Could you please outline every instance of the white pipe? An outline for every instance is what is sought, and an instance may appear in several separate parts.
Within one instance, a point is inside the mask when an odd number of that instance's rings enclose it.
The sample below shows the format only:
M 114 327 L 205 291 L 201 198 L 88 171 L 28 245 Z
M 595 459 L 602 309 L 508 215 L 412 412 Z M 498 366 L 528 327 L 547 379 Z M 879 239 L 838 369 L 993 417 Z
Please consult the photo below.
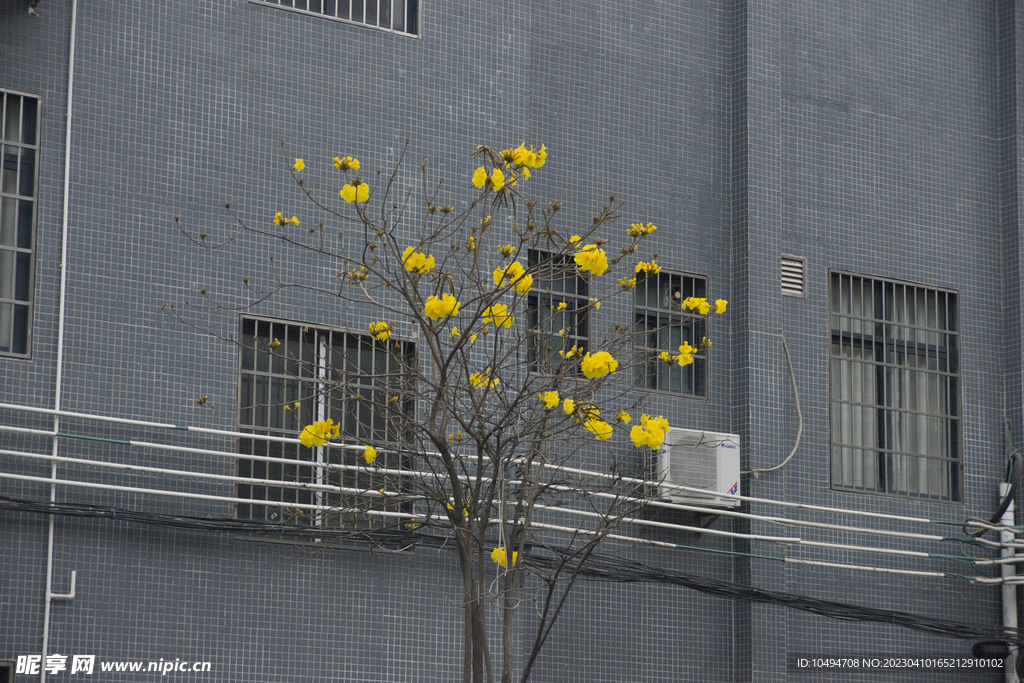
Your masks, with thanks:
M 606 473 L 547 464 L 547 469 L 638 484 L 656 484 L 662 488 L 699 493 L 716 497 L 823 512 L 828 512 L 915 523 L 933 523 L 932 519 L 905 516 L 774 500 L 710 491 L 706 489 L 619 476 Z M 0 403 L 0 409 L 9 409 L 126 424 L 251 439 L 287 443 L 299 443 L 299 439 L 231 431 L 112 417 L 4 403 Z M 15 431 L 52 436 L 53 432 L 1 426 L 0 430 Z M 363 450 L 365 445 L 334 445 L 355 450 Z M 440 455 L 435 452 L 417 453 L 428 457 Z M 517 458 L 510 464 L 523 464 L 526 460 Z M 177 450 L 170 446 L 159 446 L 171 450 Z M 967 522 L 971 525 L 984 526 L 973 522 Z
M 60 456 L 27 453 L 5 450 L 0 450 L 0 455 L 11 455 L 43 460 L 55 460 L 59 462 L 103 467 L 135 472 L 198 478 L 209 480 L 241 483 L 278 488 L 290 488 L 322 492 L 349 493 L 355 495 L 362 495 L 391 497 L 405 495 L 398 492 L 380 492 L 384 489 L 360 489 L 323 484 L 315 484 L 282 480 L 271 480 L 179 470 L 121 463 L 116 463 Z M 350 466 L 324 464 L 323 467 L 334 467 L 376 473 L 376 471 Z M 306 466 L 304 461 L 287 460 L 276 458 L 266 458 L 275 461 L 282 461 L 288 464 Z M 252 456 L 259 459 L 265 459 L 261 456 Z
M 68 599 L 66 600 L 74 599 L 76 595 L 76 587 L 77 571 L 72 569 L 71 576 L 71 585 L 70 592 L 65 594 L 52 593 L 48 594 L 51 599 Z
M 660 500 L 650 500 L 604 492 L 598 492 L 562 485 L 547 485 L 548 489 L 570 492 L 582 493 L 588 496 L 605 498 L 657 507 L 764 521 L 786 526 L 802 526 L 840 531 L 844 531 L 919 540 L 942 541 L 945 537 L 937 535 L 882 530 L 799 520 L 772 516 L 758 515 L 719 508 L 711 508 L 668 502 Z M 518 484 L 520 480 L 509 480 L 508 484 Z
M 75 54 L 77 30 L 77 0 L 72 0 L 67 87 L 64 169 L 62 216 L 61 276 L 59 300 L 54 408 L 60 411 L 62 400 L 63 366 L 68 271 L 69 209 L 71 166 L 70 162 L 71 148 Z M 45 664 L 47 656 L 49 629 L 51 614 L 55 525 L 55 515 L 50 515 L 48 524 L 47 561 L 45 588 L 44 621 L 42 630 L 41 661 Z M 56 456 L 59 450 L 59 438 L 53 437 L 52 454 Z M 51 468 L 51 478 L 57 480 L 57 462 L 53 461 Z M 52 484 L 50 490 L 51 503 L 56 501 L 56 484 Z M 44 665 L 40 671 L 40 683 L 46 682 L 46 669 Z M 55 416 L 53 431 L 59 432 L 59 416 Z
M 1011 561 L 1001 565 L 1001 575 L 1004 581 L 1002 588 L 1002 602 L 1003 626 L 1005 631 L 1015 632 L 1018 624 L 1016 585 L 1012 580 L 1015 574 L 1015 568 Z M 1005 683 L 1021 683 L 1016 673 L 1016 661 L 1018 654 L 1018 647 L 1010 645 L 1010 655 L 1006 658 L 1004 675 Z M 1011 499 L 1001 518 L 1001 522 L 1006 526 L 1014 526 L 1014 501 Z M 999 487 L 999 501 L 1010 493 L 1011 484 L 1007 482 L 1000 482 Z M 1000 530 L 1000 540 L 1006 543 L 1014 540 L 1014 534 L 1008 530 Z M 1000 550 L 1001 557 L 1009 559 L 1014 557 L 1016 551 L 1011 547 L 1005 547 Z
M 0 450 L 0 454 L 77 464 L 87 465 L 164 475 L 201 478 L 208 480 L 241 483 L 324 492 L 337 492 L 355 495 L 390 497 L 403 495 L 399 492 L 352 488 L 319 484 L 257 479 L 120 463 L 115 463 L 68 457 Z M 925 552 L 888 549 L 798 540 L 799 544 L 818 547 L 928 558 L 930 554 Z M 621 520 L 625 523 L 716 535 L 717 531 L 701 528 L 626 517 Z M 582 516 L 597 517 L 602 515 L 594 512 L 537 504 L 535 508 L 551 511 Z M 241 456 L 293 465 L 313 466 L 317 463 L 259 456 Z M 737 513 L 744 517 L 760 519 L 785 525 L 792 521 L 781 518 L 767 517 Z M 664 505 L 676 508 L 714 513 L 714 509 L 665 503 Z M 224 496 L 209 496 L 204 499 L 235 503 L 246 500 Z M 321 464 L 321 466 L 349 470 L 368 471 L 358 466 Z M 840 530 L 886 533 L 879 530 L 861 529 L 854 527 L 839 527 Z M 941 536 L 905 535 L 922 540 L 942 540 Z M 133 492 L 146 492 L 175 494 L 154 489 L 133 489 Z M 409 475 L 415 472 L 406 470 L 392 470 L 394 474 Z M 604 494 L 595 491 L 591 495 L 615 498 L 614 494 Z M 118 485 L 103 485 L 114 490 L 123 490 Z M 299 507 L 289 503 L 281 503 L 282 507 Z M 813 526 L 836 526 L 807 523 Z M 225 454 L 238 458 L 240 454 Z M 310 509 L 317 509 L 322 506 L 313 505 Z M 76 484 L 70 480 L 63 480 L 72 485 Z M 255 504 L 263 504 L 262 501 L 251 501 Z M 904 535 L 899 532 L 887 533 Z
M 705 495 L 743 501 L 755 502 L 809 510 L 838 513 L 916 523 L 932 523 L 932 519 L 902 516 L 847 509 L 788 502 L 711 491 L 705 489 L 661 482 L 650 482 L 645 480 L 557 465 L 547 464 L 546 469 L 554 470 L 636 484 L 648 484 L 655 483 L 662 488 L 699 493 Z M 514 463 L 525 463 L 525 459 L 515 459 Z
M 788 563 L 837 568 L 851 569 L 855 570 L 927 577 L 940 578 L 949 578 L 947 574 L 940 572 L 932 572 L 916 570 L 906 570 L 860 565 L 842 564 L 791 558 L 785 558 L 784 562 Z

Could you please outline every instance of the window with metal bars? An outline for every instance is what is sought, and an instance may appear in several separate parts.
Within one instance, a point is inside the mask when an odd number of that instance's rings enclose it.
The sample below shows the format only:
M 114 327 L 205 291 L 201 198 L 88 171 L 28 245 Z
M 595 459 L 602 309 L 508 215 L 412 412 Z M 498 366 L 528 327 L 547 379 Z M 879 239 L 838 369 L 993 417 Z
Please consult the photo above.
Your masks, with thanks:
M 683 309 L 682 304 L 687 298 L 707 298 L 707 279 L 699 276 L 671 273 L 663 270 L 653 275 L 639 272 L 634 293 L 634 345 L 635 353 L 634 372 L 637 385 L 649 389 L 694 397 L 706 397 L 708 378 L 708 351 L 701 348 L 701 342 L 708 334 L 708 318 Z M 697 348 L 692 363 L 685 366 L 666 362 L 658 356 L 666 351 L 676 357 L 684 341 Z
M 830 273 L 831 474 L 832 488 L 945 501 L 962 500 L 962 478 L 957 294 L 952 292 L 889 280 L 835 272 Z
M 404 476 L 383 476 L 383 469 L 412 469 L 413 460 L 402 447 L 407 441 L 402 418 L 415 410 L 410 384 L 410 370 L 415 362 L 414 344 L 391 339 L 384 344 L 367 335 L 335 330 L 315 329 L 290 322 L 245 318 L 241 321 L 239 387 L 239 430 L 247 433 L 297 438 L 304 426 L 318 420 L 331 419 L 340 426 L 340 436 L 333 441 L 351 446 L 373 445 L 379 452 L 372 466 L 366 466 L 360 449 L 331 446 L 308 448 L 302 445 L 241 438 L 238 452 L 256 457 L 238 459 L 238 476 L 252 481 L 237 483 L 237 497 L 255 501 L 237 506 L 237 517 L 313 525 L 334 525 L 367 521 L 366 509 L 405 510 L 374 493 L 383 488 L 390 492 L 404 491 Z M 320 511 L 288 504 L 329 508 Z
M 418 18 L 419 0 L 248 0 L 255 4 L 263 4 L 339 21 L 354 23 L 396 33 L 411 35 L 418 35 Z
M 39 107 L 37 98 L 26 95 L 0 91 L 0 233 L 0 354 L 25 357 L 30 356 L 30 344 L 33 297 L 36 198 L 38 165 L 38 138 Z
M 577 349 L 576 355 L 581 356 L 589 352 L 590 330 L 589 326 L 590 308 L 588 279 L 580 273 L 570 255 L 556 256 L 544 251 L 528 250 L 528 266 L 533 276 L 533 285 L 527 299 L 529 331 L 528 361 L 531 372 L 552 372 L 562 361 L 562 353 L 572 352 L 573 347 Z

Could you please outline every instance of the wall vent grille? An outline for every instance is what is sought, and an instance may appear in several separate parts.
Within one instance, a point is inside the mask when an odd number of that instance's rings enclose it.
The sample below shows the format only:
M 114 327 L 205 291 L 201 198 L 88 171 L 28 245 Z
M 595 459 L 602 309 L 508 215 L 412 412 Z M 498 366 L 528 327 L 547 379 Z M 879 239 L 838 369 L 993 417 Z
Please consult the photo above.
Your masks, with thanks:
M 781 258 L 781 290 L 783 295 L 802 298 L 806 296 L 805 283 L 805 272 L 806 262 L 804 258 L 792 256 L 784 255 Z

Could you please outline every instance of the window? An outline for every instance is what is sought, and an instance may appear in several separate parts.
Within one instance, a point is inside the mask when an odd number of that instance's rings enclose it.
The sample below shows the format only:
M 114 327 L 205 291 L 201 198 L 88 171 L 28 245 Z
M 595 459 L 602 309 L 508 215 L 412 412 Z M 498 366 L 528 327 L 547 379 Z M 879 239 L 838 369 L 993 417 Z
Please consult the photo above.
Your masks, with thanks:
M 531 371 L 549 372 L 558 367 L 562 360 L 559 352 L 570 352 L 575 345 L 580 355 L 589 352 L 589 284 L 587 278 L 578 271 L 570 255 L 555 256 L 543 251 L 529 250 L 528 255 L 528 268 L 535 272 L 533 286 L 528 296 L 528 324 L 529 328 L 528 361 Z
M 393 32 L 411 35 L 418 35 L 418 12 L 419 0 L 249 0 L 253 3 L 271 5 L 326 18 L 355 23 Z
M 830 279 L 831 377 L 831 474 L 832 488 L 947 501 L 961 500 L 961 478 L 957 298 L 955 293 L 892 281 L 833 272 Z
M 402 509 L 401 505 L 384 505 L 380 497 L 363 497 L 352 493 L 316 490 L 312 485 L 341 487 L 374 491 L 386 486 L 390 491 L 402 485 L 402 477 L 388 477 L 375 473 L 380 469 L 412 469 L 412 459 L 381 446 L 399 446 L 405 441 L 399 416 L 415 409 L 409 386 L 409 371 L 415 361 L 414 344 L 389 340 L 390 348 L 366 335 L 330 330 L 319 330 L 291 323 L 243 318 L 240 343 L 239 431 L 296 438 L 303 427 L 313 421 L 331 419 L 341 426 L 341 441 L 351 445 L 374 445 L 379 451 L 373 468 L 339 469 L 312 467 L 311 462 L 354 467 L 361 458 L 361 450 L 332 447 L 313 448 L 254 439 L 240 439 L 239 453 L 290 460 L 296 464 L 238 459 L 238 477 L 285 482 L 290 486 L 276 486 L 265 483 L 238 483 L 236 497 L 261 501 L 276 501 L 354 509 Z M 364 517 L 356 512 L 317 515 L 310 510 L 254 504 L 238 504 L 237 517 L 305 524 L 341 524 L 361 521 Z M 287 410 L 299 401 L 299 410 Z
M 37 132 L 39 109 L 37 99 L 29 96 L 0 91 L 0 157 L 2 164 L 0 179 L 0 353 L 27 357 L 30 353 L 34 236 L 38 150 Z
M 707 393 L 708 360 L 707 351 L 701 348 L 702 339 L 708 335 L 708 318 L 683 309 L 682 304 L 688 297 L 707 298 L 707 281 L 703 277 L 671 273 L 664 271 L 653 275 L 642 273 L 637 274 L 634 303 L 635 323 L 635 381 L 639 387 L 694 397 L 705 397 Z M 676 356 L 684 341 L 698 349 L 693 355 L 694 363 L 681 367 L 675 363 L 670 365 L 658 356 L 666 351 Z

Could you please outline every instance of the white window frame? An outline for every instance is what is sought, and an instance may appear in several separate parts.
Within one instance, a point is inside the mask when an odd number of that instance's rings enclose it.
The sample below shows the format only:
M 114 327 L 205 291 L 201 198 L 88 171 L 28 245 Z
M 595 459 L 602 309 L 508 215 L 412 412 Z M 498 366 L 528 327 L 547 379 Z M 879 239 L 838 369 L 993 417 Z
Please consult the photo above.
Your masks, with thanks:
M 0 356 L 31 358 L 34 299 L 36 228 L 39 190 L 41 99 L 30 94 L 0 89 Z M 27 112 L 26 101 L 31 101 L 34 112 Z

